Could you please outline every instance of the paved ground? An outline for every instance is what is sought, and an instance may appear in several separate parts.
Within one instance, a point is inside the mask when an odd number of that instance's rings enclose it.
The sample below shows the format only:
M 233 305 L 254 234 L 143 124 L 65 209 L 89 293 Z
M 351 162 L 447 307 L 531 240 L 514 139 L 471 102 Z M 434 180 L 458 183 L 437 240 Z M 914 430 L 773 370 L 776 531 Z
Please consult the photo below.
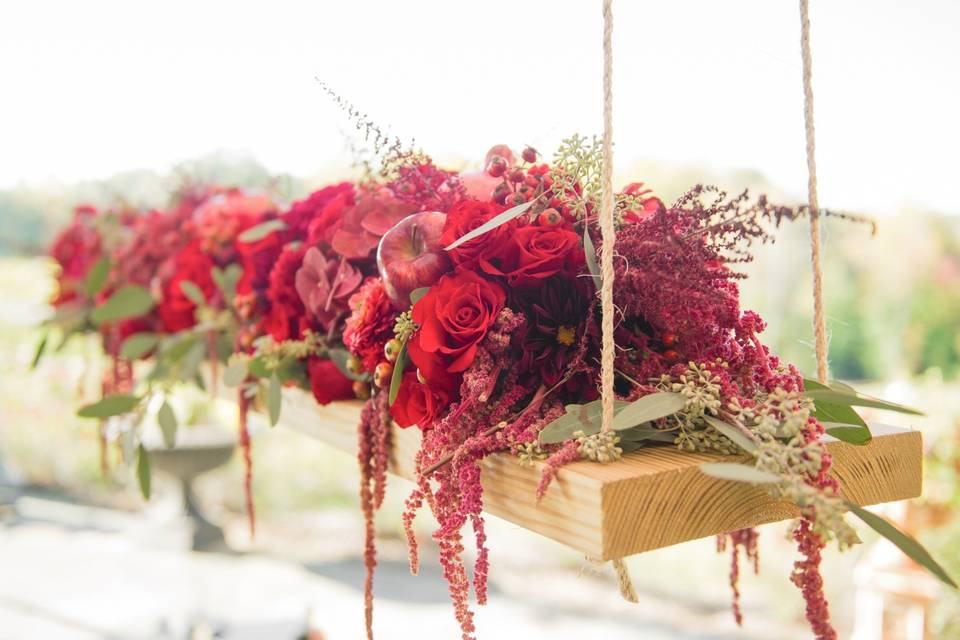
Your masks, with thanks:
M 30 490 L 21 491 L 0 517 L 0 640 L 189 639 L 203 638 L 292 640 L 304 633 L 308 617 L 326 640 L 362 638 L 362 563 L 356 555 L 360 533 L 352 516 L 323 513 L 263 523 L 259 550 L 242 553 L 196 553 L 188 551 L 188 527 L 176 517 L 180 505 L 170 496 L 144 512 L 131 513 L 77 504 L 61 496 Z M 543 560 L 542 541 L 534 536 L 513 538 L 518 544 L 496 561 L 489 605 L 477 612 L 480 638 L 498 638 L 701 640 L 798 637 L 788 628 L 755 616 L 747 632 L 731 626 L 720 574 L 707 593 L 670 594 L 644 590 L 640 607 L 620 602 L 609 576 L 580 572 L 563 561 Z M 377 581 L 376 626 L 378 638 L 446 639 L 458 637 L 440 570 L 428 554 L 419 578 L 409 576 L 401 543 L 385 541 Z M 495 522 L 490 535 L 505 534 L 510 525 Z M 303 544 L 290 544 L 298 532 L 312 531 Z M 231 537 L 242 537 L 239 522 Z

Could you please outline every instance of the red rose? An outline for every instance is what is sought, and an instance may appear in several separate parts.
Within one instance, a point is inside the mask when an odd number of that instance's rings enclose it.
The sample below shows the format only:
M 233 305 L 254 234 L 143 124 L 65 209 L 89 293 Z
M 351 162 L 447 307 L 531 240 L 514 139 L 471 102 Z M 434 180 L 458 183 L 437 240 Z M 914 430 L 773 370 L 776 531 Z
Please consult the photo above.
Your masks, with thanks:
M 409 356 L 432 387 L 453 391 L 459 380 L 459 375 L 472 364 L 479 344 L 495 321 L 505 302 L 506 296 L 503 287 L 469 270 L 443 276 L 413 307 L 412 318 L 421 326 L 408 343 Z
M 419 382 L 414 371 L 405 372 L 394 403 L 390 408 L 391 415 L 398 426 L 405 428 L 415 424 L 422 429 L 429 428 L 438 415 L 445 409 L 449 401 L 448 395 L 442 391 L 433 390 L 428 386 Z
M 522 286 L 537 285 L 544 279 L 563 271 L 577 273 L 584 264 L 585 259 L 578 234 L 571 230 L 560 225 L 531 225 L 517 229 L 496 255 L 489 259 L 481 259 L 480 264 L 484 271 L 493 275 L 506 277 L 510 286 Z
M 175 273 L 164 288 L 159 310 L 165 331 L 173 333 L 193 326 L 196 322 L 194 314 L 196 306 L 182 291 L 181 282 L 190 281 L 197 285 L 204 294 L 205 298 L 209 301 L 217 290 L 212 278 L 211 271 L 214 265 L 212 260 L 200 247 L 200 241 L 196 240 L 189 245 L 177 256 Z
M 315 236 L 308 241 L 313 244 L 322 239 L 325 234 L 326 229 L 339 219 L 334 208 L 330 208 L 328 213 L 328 204 L 339 198 L 347 198 L 352 202 L 354 190 L 352 184 L 346 182 L 327 187 L 312 193 L 305 199 L 293 203 L 288 211 L 283 213 L 281 217 L 287 225 L 285 235 L 288 240 L 300 240 L 306 237 L 311 229 Z
M 303 304 L 295 287 L 295 274 L 301 266 L 306 250 L 304 245 L 295 248 L 285 247 L 270 272 L 267 296 L 269 309 L 263 322 L 263 329 L 277 342 L 292 339 L 300 339 L 305 325 L 308 321 Z
M 457 202 L 447 214 L 441 238 L 443 246 L 447 246 L 504 211 L 504 207 L 490 202 L 468 199 Z M 455 265 L 474 264 L 478 259 L 489 257 L 507 242 L 516 229 L 518 222 L 516 218 L 480 236 L 462 244 L 448 253 Z
M 353 391 L 353 381 L 343 375 L 332 361 L 318 358 L 309 358 L 307 365 L 307 371 L 313 394 L 319 404 L 324 405 L 334 401 L 352 399 L 356 396 Z

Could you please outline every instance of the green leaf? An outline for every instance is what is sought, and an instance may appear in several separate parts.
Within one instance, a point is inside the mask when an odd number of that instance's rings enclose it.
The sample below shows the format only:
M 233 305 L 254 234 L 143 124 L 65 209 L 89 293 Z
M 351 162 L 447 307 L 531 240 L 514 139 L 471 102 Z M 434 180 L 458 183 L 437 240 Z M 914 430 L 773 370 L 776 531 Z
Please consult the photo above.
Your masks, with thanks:
M 144 446 L 141 443 L 138 447 L 137 470 L 137 476 L 141 492 L 145 500 L 149 500 L 151 493 L 151 475 L 149 455 Z
M 281 383 L 277 375 L 270 376 L 267 397 L 267 406 L 269 418 L 271 426 L 275 426 L 279 421 L 282 403 Z
M 388 405 L 392 406 L 396 399 L 402 381 L 403 373 L 408 361 L 407 344 L 404 342 L 394 364 L 388 398 Z
M 944 569 L 936 561 L 922 545 L 909 535 L 901 531 L 885 519 L 849 501 L 845 501 L 849 510 L 879 534 L 894 544 L 910 558 L 918 564 L 922 566 L 944 583 L 956 589 L 958 585 Z
M 142 399 L 136 396 L 123 394 L 107 396 L 96 402 L 84 406 L 79 409 L 77 413 L 78 417 L 91 418 L 98 418 L 102 419 L 128 413 L 134 409 Z
M 226 369 L 223 376 L 224 384 L 228 387 L 239 387 L 247 377 L 248 373 L 248 363 L 246 359 L 241 359 L 230 364 Z
M 84 284 L 84 289 L 87 296 L 91 298 L 101 291 L 106 282 L 111 266 L 111 262 L 108 257 L 103 256 L 92 266 L 86 277 Z
M 196 340 L 190 349 L 180 362 L 179 376 L 181 380 L 190 381 L 198 374 L 200 366 L 207 352 L 207 345 L 202 341 Z
M 135 360 L 144 356 L 148 353 L 158 344 L 160 337 L 158 334 L 147 332 L 139 332 L 129 336 L 122 344 L 120 354 L 123 357 L 131 360 Z
M 521 215 L 525 212 L 534 204 L 535 200 L 532 200 L 511 208 L 503 212 L 464 235 L 449 245 L 445 247 L 446 252 L 452 250 L 467 242 L 484 234 L 500 226 Z
M 815 401 L 812 416 L 822 423 L 836 423 L 853 425 L 868 428 L 867 424 L 852 407 L 843 405 L 834 404 L 822 401 Z
M 601 272 L 597 260 L 597 252 L 589 232 L 589 223 L 585 221 L 584 226 L 583 241 L 584 249 L 588 271 L 592 278 L 596 289 L 598 290 L 601 288 L 602 280 Z
M 743 450 L 749 453 L 753 453 L 757 451 L 758 445 L 752 440 L 735 427 L 713 416 L 705 415 L 704 418 L 707 423 L 726 437 Z
M 90 317 L 92 322 L 96 324 L 102 324 L 143 315 L 153 309 L 155 303 L 151 294 L 146 288 L 136 285 L 125 285 L 117 290 L 103 303 L 93 310 Z
M 164 360 L 171 364 L 175 364 L 187 355 L 198 341 L 198 336 L 193 333 L 187 333 L 178 336 L 174 336 L 173 339 L 165 341 L 161 348 L 161 355 Z
M 856 445 L 864 445 L 869 443 L 872 439 L 872 435 L 869 428 L 863 426 L 842 424 L 838 425 L 834 423 L 826 422 L 824 425 L 827 434 L 836 438 L 841 441 Z
M 358 380 L 362 381 L 366 379 L 365 374 L 358 374 L 351 372 L 347 366 L 347 362 L 352 355 L 346 349 L 338 348 L 328 348 L 327 355 L 337 368 L 341 374 L 352 380 Z
M 206 298 L 201 288 L 194 282 L 187 280 L 182 280 L 179 285 L 182 292 L 188 299 L 198 306 L 202 306 L 206 305 Z
M 282 219 L 271 219 L 248 229 L 238 236 L 238 241 L 246 243 L 252 243 L 261 240 L 274 231 L 284 230 L 288 227 Z
M 30 369 L 32 370 L 36 369 L 46 350 L 49 338 L 49 333 L 45 333 L 42 337 L 37 346 L 35 352 L 35 354 L 31 362 Z
M 874 408 L 912 415 L 924 415 L 924 413 L 916 409 L 870 397 L 851 393 L 845 391 L 813 389 L 805 392 L 806 396 L 817 402 L 822 401 L 833 404 L 849 406 L 858 406 Z
M 566 413 L 547 424 L 539 433 L 538 438 L 542 444 L 553 444 L 572 439 L 574 432 L 581 431 L 586 435 L 592 435 L 599 432 L 601 428 L 602 403 L 600 399 L 584 404 L 571 404 L 566 406 Z M 615 401 L 615 411 L 625 408 L 629 403 L 622 401 Z
M 636 443 L 646 441 L 651 441 L 667 443 L 674 443 L 676 438 L 673 432 L 658 429 L 649 426 L 645 423 L 636 427 L 619 431 L 618 435 L 621 441 L 621 448 L 624 443 Z
M 157 414 L 158 423 L 160 427 L 165 445 L 169 448 L 173 448 L 176 441 L 176 434 L 178 426 L 178 422 L 175 413 L 171 407 L 165 399 Z
M 211 277 L 221 292 L 228 305 L 232 305 L 235 298 L 237 285 L 243 273 L 242 267 L 237 264 L 230 264 L 225 270 L 215 266 L 212 268 Z
M 705 474 L 719 479 L 758 484 L 778 483 L 782 481 L 780 477 L 772 473 L 760 470 L 746 464 L 734 463 L 703 463 L 698 468 Z
M 421 287 L 413 290 L 409 295 L 411 306 L 415 305 L 429 290 L 429 287 Z
M 632 402 L 617 413 L 612 424 L 612 429 L 617 431 L 633 427 L 639 424 L 668 416 L 680 411 L 685 406 L 685 400 L 682 394 L 674 392 L 657 392 L 642 397 Z

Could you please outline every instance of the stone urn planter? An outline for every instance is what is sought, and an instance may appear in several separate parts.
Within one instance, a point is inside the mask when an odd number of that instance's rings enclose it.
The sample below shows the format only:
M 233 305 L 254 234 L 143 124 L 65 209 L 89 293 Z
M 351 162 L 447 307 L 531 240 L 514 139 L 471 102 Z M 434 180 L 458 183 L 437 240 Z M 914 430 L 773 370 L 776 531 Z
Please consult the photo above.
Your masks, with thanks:
M 146 439 L 144 443 L 149 452 L 152 467 L 175 478 L 180 482 L 185 512 L 193 527 L 192 550 L 217 550 L 225 547 L 222 529 L 205 516 L 196 500 L 193 485 L 198 476 L 223 465 L 230 460 L 236 445 L 236 435 L 223 428 L 211 426 L 182 426 L 177 430 L 175 446 L 169 449 L 161 440 Z

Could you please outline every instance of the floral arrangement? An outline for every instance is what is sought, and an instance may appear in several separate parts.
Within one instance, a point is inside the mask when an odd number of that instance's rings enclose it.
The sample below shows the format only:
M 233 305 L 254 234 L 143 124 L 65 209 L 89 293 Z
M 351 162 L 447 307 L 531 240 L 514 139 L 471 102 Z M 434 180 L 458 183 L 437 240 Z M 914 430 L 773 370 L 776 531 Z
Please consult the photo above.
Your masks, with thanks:
M 103 211 L 81 206 L 50 252 L 60 267 L 55 322 L 66 334 L 97 331 L 113 364 L 103 379 L 103 398 L 79 413 L 116 426 L 117 436 L 133 443 L 148 400 L 184 380 L 202 385 L 201 362 L 223 370 L 222 383 L 237 390 L 251 532 L 254 526 L 246 413 L 252 404 L 265 407 L 272 423 L 279 421 L 283 385 L 310 389 L 319 404 L 354 398 L 365 400 L 358 431 L 361 501 L 366 520 L 366 632 L 372 638 L 372 584 L 376 558 L 373 517 L 384 496 L 391 424 L 423 431 L 416 459 L 417 481 L 403 516 L 414 574 L 419 561 L 412 522 L 426 504 L 440 525 L 433 535 L 464 639 L 474 635 L 470 590 L 481 605 L 487 598 L 488 554 L 479 461 L 496 452 L 510 452 L 526 462 L 543 461 L 539 495 L 547 492 L 558 468 L 579 459 L 611 464 L 627 453 L 654 446 L 745 456 L 745 462 L 716 462 L 701 467 L 709 476 L 764 485 L 773 496 L 796 503 L 802 513 L 792 533 L 800 553 L 792 577 L 805 599 L 807 617 L 816 638 L 835 638 L 819 571 L 822 549 L 833 540 L 843 549 L 859 542 L 843 515 L 850 510 L 950 585 L 952 581 L 921 547 L 880 518 L 842 500 L 823 434 L 860 445 L 872 436 L 853 406 L 913 411 L 862 395 L 842 384 L 819 385 L 778 359 L 760 340 L 765 321 L 739 305 L 737 265 L 750 261 L 750 245 L 770 241 L 773 229 L 808 212 L 699 185 L 668 207 L 640 182 L 629 185 L 615 198 L 616 414 L 612 431 L 601 432 L 598 388 L 600 347 L 597 256 L 604 248 L 597 227 L 601 156 L 597 141 L 576 136 L 565 141 L 548 163 L 531 147 L 518 155 L 502 144 L 489 150 L 482 171 L 461 174 L 437 168 L 428 157 L 391 145 L 374 129 L 376 150 L 385 151 L 383 168 L 355 182 L 328 186 L 286 207 L 264 194 L 212 187 L 183 189 L 166 211 Z M 756 563 L 756 530 L 742 530 L 719 536 L 718 548 L 732 552 L 733 614 L 741 622 L 737 585 L 739 553 Z M 169 445 L 175 443 L 176 417 L 165 401 L 157 416 Z M 139 445 L 136 465 L 144 494 L 149 496 L 149 456 Z M 472 569 L 463 560 L 468 525 L 478 553 Z M 137 380 L 133 364 L 139 359 L 153 366 Z

